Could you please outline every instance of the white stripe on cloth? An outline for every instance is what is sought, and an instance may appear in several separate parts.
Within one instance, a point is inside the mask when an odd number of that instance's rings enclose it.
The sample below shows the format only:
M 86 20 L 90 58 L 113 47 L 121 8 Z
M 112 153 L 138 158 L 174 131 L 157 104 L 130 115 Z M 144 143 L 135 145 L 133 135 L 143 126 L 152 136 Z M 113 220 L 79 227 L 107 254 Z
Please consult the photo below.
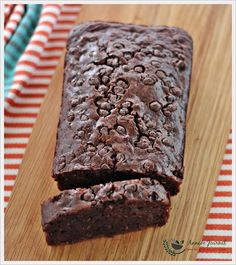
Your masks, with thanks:
M 20 108 L 14 107 L 10 105 L 7 103 L 4 104 L 7 106 L 8 106 L 10 112 L 19 113 L 19 114 L 26 113 L 30 113 L 37 114 L 39 112 L 39 108 L 38 107 L 34 107 Z
M 221 169 L 224 170 L 231 170 L 232 166 L 227 164 L 222 164 L 222 165 Z
M 18 133 L 16 134 L 21 133 L 30 133 L 32 132 L 32 128 L 14 128 L 14 127 L 12 128 L 6 127 L 4 133 Z
M 217 207 L 213 207 L 210 209 L 210 213 L 232 213 L 232 208 L 227 208 Z
M 220 197 L 215 197 L 213 198 L 213 202 L 232 202 L 232 197 L 230 196 L 218 196 Z
M 232 186 L 217 186 L 216 189 L 216 191 L 224 191 L 231 192 L 232 190 Z
M 206 259 L 208 258 L 210 262 L 210 259 L 219 259 L 219 260 L 223 259 L 227 259 L 231 260 L 232 258 L 232 254 L 230 253 L 198 253 L 197 258 L 198 259 Z
M 227 181 L 230 180 L 228 181 L 232 180 L 232 176 L 230 175 L 220 175 L 218 179 L 220 181 L 224 180 L 222 181 Z
M 25 148 L 17 148 L 13 147 L 15 148 L 5 148 L 4 153 L 7 154 L 24 154 L 25 150 Z M 5 174 L 7 174 L 6 171 Z M 16 172 L 17 174 L 17 171 Z
M 5 180 L 4 182 L 6 186 L 13 186 L 15 181 L 13 180 Z
M 10 197 L 12 193 L 12 191 L 8 191 L 4 190 L 4 196 L 6 197 Z M 12 186 L 11 184 L 10 186 Z
M 19 165 L 21 164 L 22 160 L 23 159 L 4 159 L 4 165 L 12 164 Z
M 221 235 L 228 236 L 232 236 L 232 230 L 211 230 L 205 229 L 204 232 L 204 236 L 223 236 Z
M 41 103 L 43 100 L 43 98 L 27 98 L 27 103 Z M 15 97 L 14 100 L 15 103 L 23 103 L 25 102 L 25 98 L 17 97 Z
M 228 225 L 232 224 L 232 219 L 225 219 L 221 218 L 223 219 L 219 218 L 210 218 L 207 220 L 207 224 L 226 224 Z

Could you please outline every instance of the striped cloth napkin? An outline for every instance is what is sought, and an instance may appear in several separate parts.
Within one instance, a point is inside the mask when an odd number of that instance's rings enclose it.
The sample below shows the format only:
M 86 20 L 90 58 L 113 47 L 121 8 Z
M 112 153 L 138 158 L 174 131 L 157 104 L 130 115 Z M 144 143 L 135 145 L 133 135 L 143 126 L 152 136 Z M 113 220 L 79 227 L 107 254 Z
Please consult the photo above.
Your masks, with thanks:
M 15 22 L 15 31 L 13 31 L 11 37 L 9 33 L 9 29 L 13 29 L 11 26 L 13 20 L 16 13 L 18 9 L 22 11 L 22 5 L 16 5 L 11 14 L 7 23 L 6 27 L 5 36 L 8 37 L 8 42 L 5 43 L 4 56 L 4 93 L 5 98 L 12 84 L 13 79 L 16 65 L 19 59 L 26 47 L 31 37 L 38 22 L 40 15 L 41 9 L 41 5 L 34 4 L 30 4 L 25 6 L 25 14 L 22 13 L 22 19 L 20 20 L 18 26 Z
M 80 5 L 52 5 L 43 5 L 38 23 L 28 44 L 16 65 L 13 82 L 5 100 L 5 132 L 4 136 L 5 156 L 4 197 L 4 206 L 7 207 L 19 168 L 34 124 L 42 102 L 47 91 L 50 81 L 55 70 L 62 51 L 65 46 L 67 35 L 79 13 Z M 209 261 L 220 260 L 224 261 L 232 259 L 232 134 L 230 133 L 215 193 L 202 240 L 203 244 L 199 249 L 197 260 L 205 260 Z M 5 12 L 5 18 L 10 19 L 10 10 L 17 8 L 12 5 L 7 5 Z M 225 245 L 211 245 L 217 241 L 225 241 Z M 13 37 L 8 35 L 6 43 Z M 11 34 L 18 30 L 16 26 Z M 8 23 L 6 21 L 5 28 L 6 29 Z M 20 19 L 18 23 L 20 25 Z

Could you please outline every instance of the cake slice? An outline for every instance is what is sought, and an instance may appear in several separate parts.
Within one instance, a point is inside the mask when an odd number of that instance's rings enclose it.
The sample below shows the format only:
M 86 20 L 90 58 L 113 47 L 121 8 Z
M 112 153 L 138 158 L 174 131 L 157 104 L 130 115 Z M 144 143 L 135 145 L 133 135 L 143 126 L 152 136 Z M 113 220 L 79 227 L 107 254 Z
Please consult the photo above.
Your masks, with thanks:
M 71 243 L 100 236 L 111 236 L 117 234 L 140 229 L 151 226 L 163 226 L 168 220 L 170 204 L 169 195 L 158 181 L 148 178 L 130 180 L 96 185 L 90 188 L 80 188 L 73 190 L 67 190 L 43 203 L 41 208 L 42 214 L 42 223 L 43 229 L 46 235 L 46 240 L 49 245 L 55 245 L 67 243 Z

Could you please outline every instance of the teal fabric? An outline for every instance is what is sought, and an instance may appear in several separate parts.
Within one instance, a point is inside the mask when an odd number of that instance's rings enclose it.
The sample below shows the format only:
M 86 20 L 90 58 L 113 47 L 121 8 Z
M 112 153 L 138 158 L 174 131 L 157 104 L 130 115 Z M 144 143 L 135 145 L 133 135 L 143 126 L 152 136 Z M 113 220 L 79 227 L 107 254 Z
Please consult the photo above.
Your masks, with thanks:
M 4 52 L 4 97 L 6 97 L 12 84 L 17 63 L 20 57 L 23 53 L 36 27 L 41 14 L 42 4 L 29 4 L 25 6 L 26 10 L 24 15 L 18 26 L 8 42 L 5 47 Z

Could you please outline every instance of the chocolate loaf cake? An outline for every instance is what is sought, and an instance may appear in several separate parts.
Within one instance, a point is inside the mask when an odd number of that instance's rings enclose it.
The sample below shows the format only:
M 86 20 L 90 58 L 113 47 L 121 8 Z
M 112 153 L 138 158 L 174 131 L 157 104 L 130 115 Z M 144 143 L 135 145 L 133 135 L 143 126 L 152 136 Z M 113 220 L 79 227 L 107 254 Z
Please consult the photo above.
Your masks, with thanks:
M 177 193 L 183 178 L 183 164 L 185 137 L 186 112 L 189 92 L 192 54 L 192 41 L 190 36 L 182 29 L 167 26 L 151 27 L 128 24 L 101 22 L 87 22 L 77 26 L 71 31 L 68 41 L 65 62 L 63 91 L 61 111 L 59 120 L 55 154 L 53 165 L 53 176 L 61 190 L 79 187 L 89 187 L 95 184 L 140 178 L 149 177 L 159 180 L 172 196 Z
M 148 178 L 137 180 L 132 180 L 96 185 L 90 188 L 80 188 L 73 190 L 68 190 L 64 191 L 59 195 L 52 198 L 46 201 L 42 204 L 42 223 L 43 229 L 46 235 L 46 240 L 49 245 L 56 245 L 64 243 L 70 243 L 100 236 L 111 236 L 118 233 L 122 233 L 135 230 L 154 225 L 161 226 L 166 223 L 169 215 L 169 206 L 170 208 L 169 196 L 162 185 L 160 185 L 158 181 Z

